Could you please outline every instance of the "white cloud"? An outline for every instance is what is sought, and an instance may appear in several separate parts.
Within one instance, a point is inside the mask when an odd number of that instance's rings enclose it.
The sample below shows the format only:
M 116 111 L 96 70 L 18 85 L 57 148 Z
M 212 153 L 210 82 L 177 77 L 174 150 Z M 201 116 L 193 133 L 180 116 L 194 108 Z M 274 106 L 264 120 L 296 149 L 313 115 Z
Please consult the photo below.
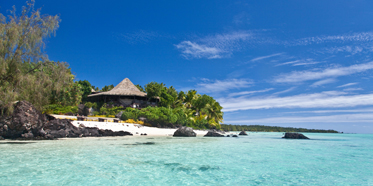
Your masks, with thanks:
M 365 90 L 361 88 L 345 88 L 347 89 L 343 89 L 343 91 L 350 92 L 350 91 L 354 91 Z
M 345 110 L 320 110 L 304 111 L 288 112 L 284 112 L 287 113 L 314 113 L 318 114 L 333 113 L 369 113 L 373 112 L 373 108 L 370 108 L 366 109 L 361 109 Z
M 332 53 L 345 52 L 352 53 L 350 54 L 354 55 L 358 53 L 363 52 L 363 51 L 365 47 L 364 48 L 361 46 L 343 46 L 341 47 L 333 47 L 325 49 L 323 50 L 327 52 L 328 53 Z
M 266 88 L 268 89 L 253 91 L 245 91 L 233 93 L 231 93 L 227 96 L 231 97 L 240 96 L 246 95 L 249 95 L 257 93 L 260 93 L 267 92 L 275 89 L 273 88 Z
M 192 41 L 188 40 L 180 42 L 179 44 L 175 45 L 178 49 L 180 49 L 183 56 L 188 59 L 195 58 L 206 58 L 211 59 L 227 57 L 235 50 L 240 50 L 240 42 L 245 41 L 253 37 L 253 33 L 246 31 L 240 31 L 238 32 L 233 32 L 226 34 L 216 34 L 216 35 L 198 39 L 196 41 Z
M 294 83 L 306 81 L 311 80 L 315 80 L 327 78 L 331 78 L 335 77 L 344 76 L 356 73 L 362 72 L 368 70 L 373 69 L 373 62 L 369 62 L 369 63 L 358 64 L 356 65 L 352 65 L 348 67 L 342 67 L 328 68 L 323 70 L 305 71 L 295 71 L 287 74 L 283 74 L 276 77 L 275 76 L 274 82 L 279 83 Z
M 344 114 L 338 115 L 320 116 L 316 116 L 294 117 L 275 117 L 258 119 L 244 120 L 239 120 L 227 121 L 227 123 L 236 124 L 262 124 L 291 123 L 363 123 L 361 122 L 368 123 L 372 123 L 373 121 L 373 116 L 370 112 L 369 114 Z
M 120 39 L 124 39 L 127 42 L 132 44 L 140 42 L 148 42 L 153 39 L 160 37 L 167 37 L 156 32 L 152 31 L 151 31 L 140 30 L 132 33 L 128 33 L 120 34 Z
M 273 94 L 273 95 L 277 95 L 289 92 L 294 90 L 295 89 L 297 88 L 295 87 L 291 87 L 291 88 L 281 91 L 274 93 Z
M 274 66 L 278 66 L 289 65 L 296 66 L 303 66 L 317 64 L 320 62 L 317 62 L 312 59 L 305 59 L 303 60 L 295 60 L 287 62 L 281 63 Z
M 326 79 L 318 81 L 312 84 L 311 87 L 316 87 L 327 84 L 331 83 L 336 82 L 336 80 L 331 78 L 330 79 Z
M 270 55 L 257 57 L 251 60 L 250 61 L 254 62 L 269 58 L 282 55 L 283 54 L 285 53 L 274 53 L 276 54 L 272 54 Z
M 346 34 L 342 35 L 326 36 L 320 36 L 304 38 L 294 41 L 296 42 L 288 43 L 291 45 L 304 45 L 315 44 L 319 44 L 327 42 L 366 42 L 373 41 L 373 32 L 359 32 L 361 33 Z
M 359 84 L 355 82 L 353 83 L 348 83 L 337 87 L 337 88 L 341 88 L 349 86 L 352 86 L 357 84 Z
M 326 91 L 326 92 L 307 94 L 293 95 L 295 96 L 278 97 L 272 96 L 248 98 L 244 97 L 232 98 L 219 98 L 218 100 L 223 107 L 225 112 L 241 110 L 269 109 L 278 108 L 338 108 L 349 107 L 362 106 L 373 105 L 373 94 L 348 95 L 344 92 L 332 91 Z
M 196 89 L 197 90 L 200 92 L 208 93 L 213 92 L 220 92 L 228 90 L 235 89 L 245 88 L 250 86 L 254 84 L 252 80 L 242 79 L 225 79 L 227 80 L 204 81 L 206 82 L 199 83 L 197 84 Z
M 217 48 L 213 47 L 209 47 L 204 45 L 200 45 L 189 41 L 184 41 L 175 46 L 177 47 L 177 48 L 182 50 L 182 53 L 185 58 L 206 58 L 210 59 L 221 58 L 223 53 L 225 53 L 225 51 L 223 51 Z

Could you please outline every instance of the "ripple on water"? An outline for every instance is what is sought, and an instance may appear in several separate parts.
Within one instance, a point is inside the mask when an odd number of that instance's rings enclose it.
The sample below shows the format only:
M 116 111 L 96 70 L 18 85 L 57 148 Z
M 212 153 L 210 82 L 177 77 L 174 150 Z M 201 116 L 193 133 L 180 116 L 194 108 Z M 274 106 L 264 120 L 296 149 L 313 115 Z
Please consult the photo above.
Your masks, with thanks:
M 9 185 L 71 185 L 195 185 L 321 185 L 368 185 L 373 183 L 373 174 L 370 170 L 373 165 L 373 147 L 372 143 L 373 135 L 343 135 L 321 134 L 307 134 L 312 140 L 284 140 L 276 137 L 283 135 L 280 133 L 250 133 L 250 137 L 240 138 L 181 138 L 159 137 L 143 138 L 137 137 L 119 138 L 89 138 L 49 141 L 27 142 L 14 141 L 0 142 L 0 184 L 5 183 Z

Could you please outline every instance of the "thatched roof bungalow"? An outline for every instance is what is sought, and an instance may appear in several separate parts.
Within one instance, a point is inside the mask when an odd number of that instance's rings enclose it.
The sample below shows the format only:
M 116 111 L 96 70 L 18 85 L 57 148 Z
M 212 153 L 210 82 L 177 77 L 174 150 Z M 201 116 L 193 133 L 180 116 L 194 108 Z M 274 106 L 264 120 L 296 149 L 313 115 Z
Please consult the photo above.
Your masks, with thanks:
M 106 103 L 112 102 L 114 105 L 119 106 L 121 105 L 125 107 L 141 108 L 143 107 L 150 106 L 148 105 L 156 106 L 159 101 L 159 98 L 154 98 L 149 101 L 147 98 L 147 94 L 141 91 L 127 78 L 123 79 L 118 85 L 113 88 L 112 90 L 104 92 L 92 92 L 92 94 L 88 95 L 88 97 L 89 101 L 94 102 L 98 102 L 102 101 Z

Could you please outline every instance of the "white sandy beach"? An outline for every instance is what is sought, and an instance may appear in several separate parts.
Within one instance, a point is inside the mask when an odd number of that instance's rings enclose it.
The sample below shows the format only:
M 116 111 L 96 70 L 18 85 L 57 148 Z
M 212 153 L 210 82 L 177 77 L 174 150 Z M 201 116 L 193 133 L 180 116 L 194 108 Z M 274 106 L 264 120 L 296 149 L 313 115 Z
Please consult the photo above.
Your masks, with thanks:
M 163 128 L 149 127 L 138 124 L 126 123 L 103 122 L 93 121 L 73 121 L 72 120 L 72 124 L 77 127 L 81 124 L 82 124 L 87 127 L 96 127 L 100 129 L 106 129 L 114 131 L 126 131 L 131 133 L 135 136 L 141 136 L 141 134 L 146 134 L 146 136 L 173 136 L 174 132 L 178 129 L 170 128 Z M 74 119 L 78 118 L 75 116 L 55 115 L 51 115 L 53 116 L 60 119 Z M 194 131 L 197 135 L 198 136 L 203 136 L 207 134 L 208 130 L 194 130 Z M 96 120 L 99 118 L 93 117 L 88 117 L 89 120 Z M 104 118 L 110 120 L 114 119 L 116 118 Z M 232 133 L 226 133 L 229 134 L 234 134 Z
M 108 129 L 114 131 L 126 131 L 131 133 L 135 136 L 141 136 L 141 134 L 145 134 L 148 136 L 173 136 L 174 133 L 177 129 L 158 128 L 152 127 L 143 126 L 138 124 L 124 123 L 103 122 L 89 121 L 72 121 L 72 124 L 76 126 L 77 128 L 81 124 L 82 124 L 87 127 L 96 127 L 100 129 Z M 195 133 L 196 131 L 197 136 L 201 136 L 205 135 L 208 131 L 198 130 L 194 130 Z

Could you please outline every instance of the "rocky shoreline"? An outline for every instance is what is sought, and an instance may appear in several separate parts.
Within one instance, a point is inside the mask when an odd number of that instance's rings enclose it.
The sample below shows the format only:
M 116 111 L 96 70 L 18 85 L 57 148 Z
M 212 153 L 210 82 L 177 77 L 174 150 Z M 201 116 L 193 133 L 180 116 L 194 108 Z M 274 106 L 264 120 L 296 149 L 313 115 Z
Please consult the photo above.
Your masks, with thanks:
M 129 132 L 123 131 L 116 131 L 99 129 L 95 127 L 85 127 L 83 124 L 78 127 L 74 126 L 69 120 L 65 119 L 57 119 L 52 116 L 44 114 L 37 110 L 33 105 L 26 101 L 20 101 L 15 104 L 13 113 L 8 116 L 1 116 L 0 121 L 0 139 L 34 140 L 50 140 L 69 137 L 71 138 L 78 137 L 90 137 L 113 136 L 122 136 L 133 135 Z

